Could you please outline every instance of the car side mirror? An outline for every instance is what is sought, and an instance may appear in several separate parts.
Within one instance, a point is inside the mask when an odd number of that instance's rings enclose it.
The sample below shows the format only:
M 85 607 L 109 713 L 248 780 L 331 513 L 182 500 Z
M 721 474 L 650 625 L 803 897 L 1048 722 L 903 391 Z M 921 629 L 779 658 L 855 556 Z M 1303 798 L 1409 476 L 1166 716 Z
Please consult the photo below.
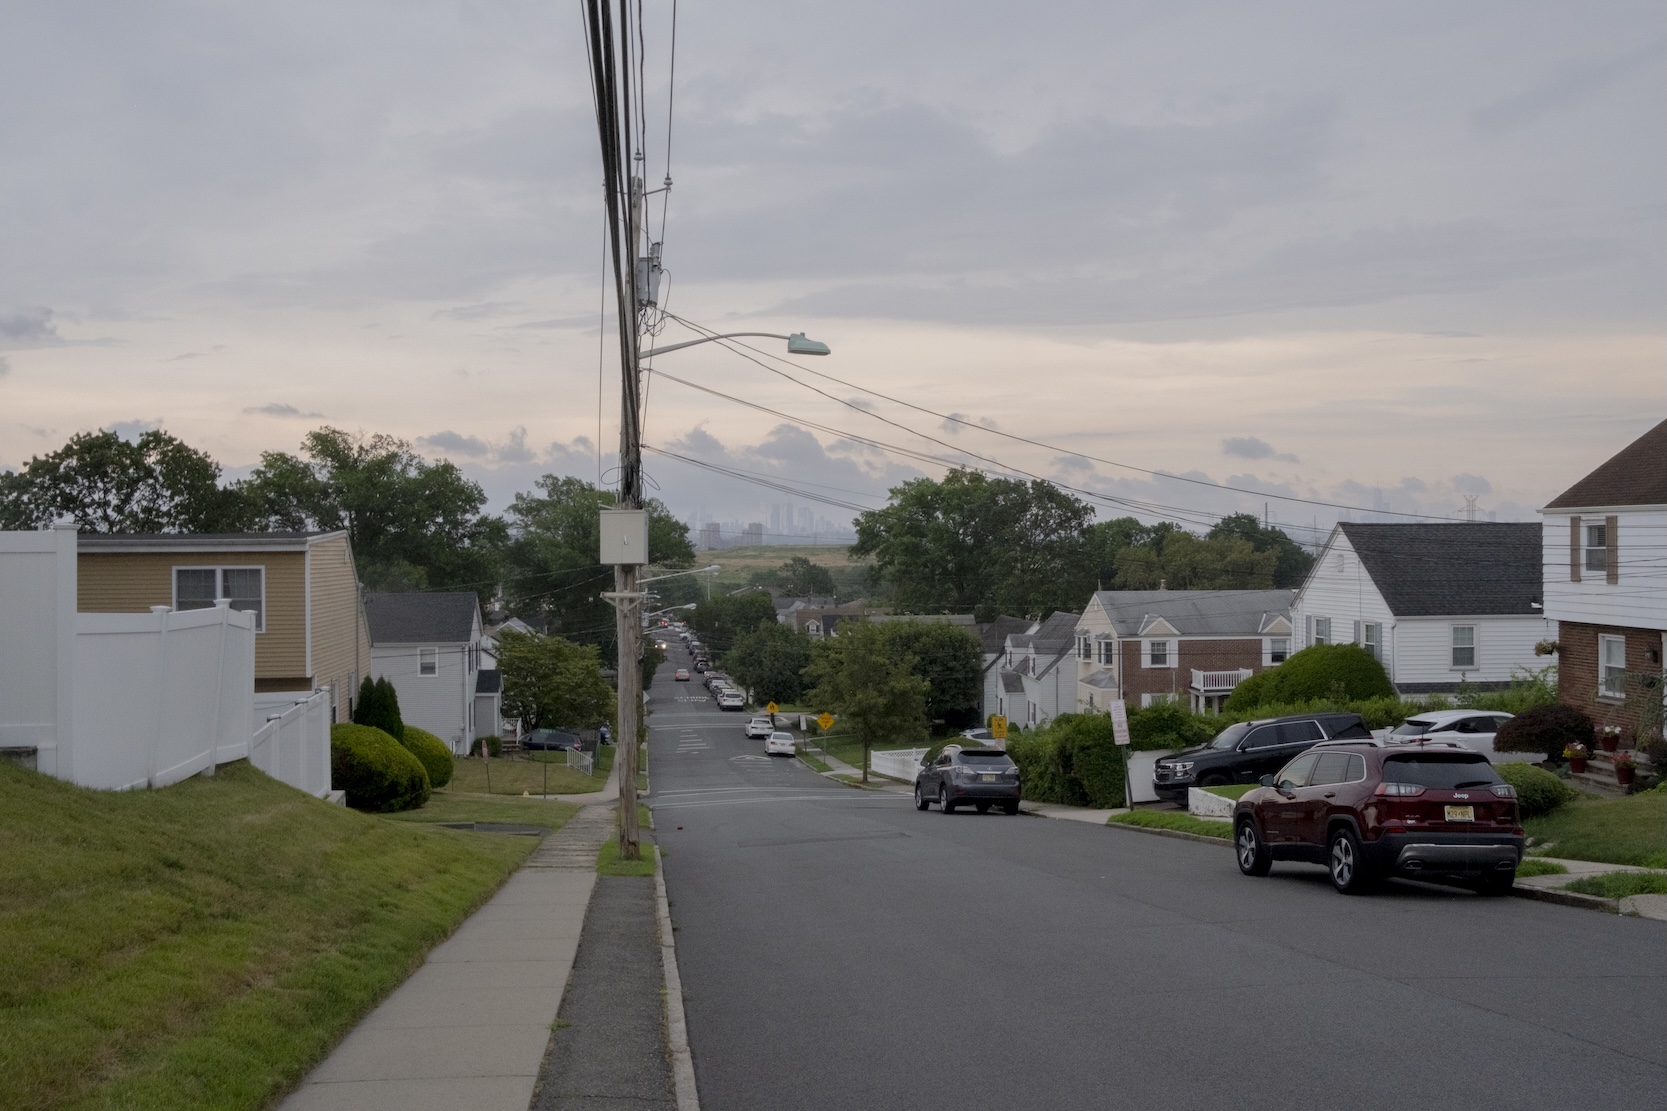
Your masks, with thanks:
M 1259 782 L 1262 787 L 1272 787 L 1274 784 L 1274 777 L 1270 774 L 1261 776 Z

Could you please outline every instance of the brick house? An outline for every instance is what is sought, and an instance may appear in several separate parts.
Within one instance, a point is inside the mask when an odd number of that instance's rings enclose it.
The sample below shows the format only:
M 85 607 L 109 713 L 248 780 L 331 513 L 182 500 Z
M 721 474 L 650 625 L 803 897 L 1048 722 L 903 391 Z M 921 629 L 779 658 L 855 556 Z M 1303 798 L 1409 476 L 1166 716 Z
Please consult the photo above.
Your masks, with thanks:
M 1617 724 L 1629 732 L 1637 731 L 1650 691 L 1660 692 L 1664 653 L 1667 649 L 1667 421 L 1663 421 L 1562 493 L 1542 509 L 1544 591 L 1546 615 L 1558 623 L 1560 701 L 1583 709 L 1599 724 Z
M 1104 710 L 1111 699 L 1122 697 L 1132 708 L 1167 701 L 1185 701 L 1193 710 L 1217 710 L 1240 681 L 1265 668 L 1279 665 L 1291 651 L 1293 590 L 1144 591 L 1096 591 L 1076 626 L 1077 708 L 1081 713 Z

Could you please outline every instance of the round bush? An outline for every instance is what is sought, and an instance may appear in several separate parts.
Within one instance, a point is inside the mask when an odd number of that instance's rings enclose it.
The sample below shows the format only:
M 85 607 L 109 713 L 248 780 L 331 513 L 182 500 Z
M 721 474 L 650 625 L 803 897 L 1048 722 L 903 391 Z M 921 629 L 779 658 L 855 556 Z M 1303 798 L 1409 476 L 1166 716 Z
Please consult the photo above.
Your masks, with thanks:
M 1578 792 L 1553 773 L 1526 763 L 1514 762 L 1497 765 L 1496 770 L 1502 779 L 1513 786 L 1518 794 L 1519 810 L 1523 818 L 1537 817 L 1550 812 L 1564 803 L 1578 797 Z
M 400 743 L 420 760 L 427 773 L 430 785 L 434 790 L 443 787 L 452 779 L 454 768 L 454 758 L 448 746 L 433 733 L 405 723 Z
M 1277 667 L 1268 669 L 1238 685 L 1222 709 L 1230 714 L 1272 703 L 1294 703 L 1326 698 L 1342 702 L 1395 696 L 1395 692 L 1381 663 L 1361 647 L 1351 644 L 1321 645 L 1310 646 L 1292 655 Z
M 389 812 L 421 807 L 430 798 L 430 783 L 422 763 L 389 734 L 375 727 L 350 724 L 337 724 L 331 730 L 332 786 L 345 791 L 348 805 L 368 812 Z
M 1582 710 L 1560 703 L 1535 706 L 1510 719 L 1500 726 L 1494 740 L 1494 750 L 1543 754 L 1549 760 L 1560 761 L 1567 745 L 1578 742 L 1590 748 L 1594 746 L 1595 730 L 1592 720 Z

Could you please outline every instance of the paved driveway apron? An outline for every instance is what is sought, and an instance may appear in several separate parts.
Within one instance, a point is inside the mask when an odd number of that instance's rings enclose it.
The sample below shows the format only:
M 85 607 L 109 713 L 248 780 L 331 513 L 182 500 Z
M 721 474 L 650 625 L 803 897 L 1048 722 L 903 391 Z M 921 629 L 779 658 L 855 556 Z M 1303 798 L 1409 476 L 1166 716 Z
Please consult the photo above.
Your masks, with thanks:
M 1398 882 L 1374 898 L 1334 895 L 1318 867 L 1280 864 L 1266 881 L 1238 876 L 1229 849 L 1025 816 L 918 813 L 907 799 L 845 789 L 743 737 L 744 716 L 722 713 L 670 678 L 674 658 L 656 684 L 650 743 L 655 806 L 702 1105 L 722 1109 L 1127 1108 L 1637 1108 L 1658 1106 L 1667 1074 L 1667 924 Z

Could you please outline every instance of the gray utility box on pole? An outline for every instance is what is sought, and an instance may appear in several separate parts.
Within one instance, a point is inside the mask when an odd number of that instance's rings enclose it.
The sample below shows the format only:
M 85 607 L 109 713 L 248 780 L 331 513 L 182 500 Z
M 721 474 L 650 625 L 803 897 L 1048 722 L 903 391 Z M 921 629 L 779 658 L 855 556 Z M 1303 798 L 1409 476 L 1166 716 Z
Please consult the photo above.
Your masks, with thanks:
M 625 565 L 642 566 L 648 563 L 647 529 L 648 523 L 647 511 L 638 509 L 603 509 L 600 514 L 600 562 L 604 565 Z

